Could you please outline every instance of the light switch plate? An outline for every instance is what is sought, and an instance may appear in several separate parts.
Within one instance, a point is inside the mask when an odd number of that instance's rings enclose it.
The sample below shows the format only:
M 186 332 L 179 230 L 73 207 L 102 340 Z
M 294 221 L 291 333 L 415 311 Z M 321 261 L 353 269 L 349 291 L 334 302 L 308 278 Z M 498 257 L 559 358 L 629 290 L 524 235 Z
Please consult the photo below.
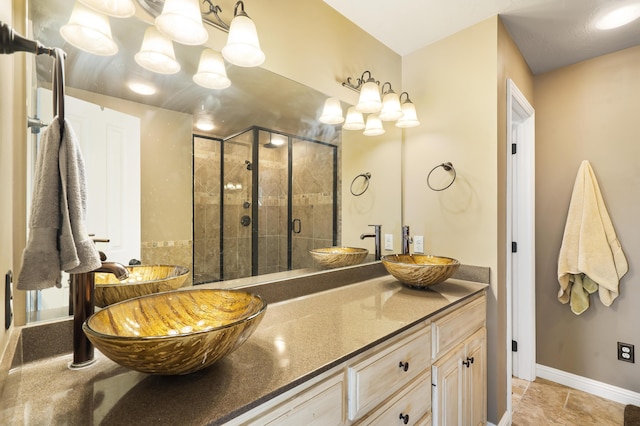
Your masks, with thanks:
M 416 253 L 420 253 L 420 254 L 424 253 L 424 237 L 422 236 L 416 236 L 413 238 L 414 252 Z
M 384 249 L 392 251 L 393 249 L 393 234 L 385 234 L 384 243 Z

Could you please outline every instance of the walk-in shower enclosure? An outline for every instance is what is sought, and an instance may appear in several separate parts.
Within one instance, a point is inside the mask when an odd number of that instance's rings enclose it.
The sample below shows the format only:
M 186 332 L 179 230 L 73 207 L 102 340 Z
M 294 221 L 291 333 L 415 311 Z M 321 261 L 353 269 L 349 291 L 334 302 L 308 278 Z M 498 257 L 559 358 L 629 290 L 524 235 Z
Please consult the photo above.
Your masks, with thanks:
M 313 248 L 336 245 L 338 241 L 338 149 L 337 145 L 258 127 L 254 127 L 225 139 L 193 136 L 194 163 L 193 168 L 193 210 L 194 284 L 239 278 L 296 269 L 313 267 L 313 261 L 308 251 Z

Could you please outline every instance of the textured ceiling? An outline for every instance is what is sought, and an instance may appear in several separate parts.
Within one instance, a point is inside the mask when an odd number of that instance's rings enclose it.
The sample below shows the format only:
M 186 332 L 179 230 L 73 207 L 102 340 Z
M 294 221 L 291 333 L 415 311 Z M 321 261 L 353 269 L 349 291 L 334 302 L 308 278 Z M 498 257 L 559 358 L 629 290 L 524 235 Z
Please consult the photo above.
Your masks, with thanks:
M 636 0 L 440 0 L 436 1 L 396 0 L 323 0 L 328 4 L 400 55 L 405 55 L 499 13 L 534 74 L 541 73 L 597 56 L 640 44 L 640 19 L 622 28 L 603 31 L 595 29 L 593 25 L 594 18 L 616 5 L 629 3 Z

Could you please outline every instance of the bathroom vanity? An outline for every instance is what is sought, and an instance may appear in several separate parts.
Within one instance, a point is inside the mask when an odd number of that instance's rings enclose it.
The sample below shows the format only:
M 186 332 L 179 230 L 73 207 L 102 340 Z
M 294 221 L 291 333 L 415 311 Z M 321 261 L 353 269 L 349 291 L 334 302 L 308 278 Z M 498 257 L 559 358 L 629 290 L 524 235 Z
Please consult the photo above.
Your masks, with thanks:
M 253 335 L 236 351 L 207 369 L 184 376 L 152 376 L 128 370 L 99 355 L 94 366 L 75 371 L 68 370 L 69 354 L 19 365 L 19 344 L 0 404 L 0 424 L 140 424 L 241 425 L 360 424 L 403 425 L 456 424 L 460 418 L 464 424 L 483 424 L 486 420 L 486 340 L 485 336 L 486 284 L 458 279 L 451 279 L 428 290 L 413 290 L 402 285 L 391 276 L 384 275 L 270 304 L 262 322 Z

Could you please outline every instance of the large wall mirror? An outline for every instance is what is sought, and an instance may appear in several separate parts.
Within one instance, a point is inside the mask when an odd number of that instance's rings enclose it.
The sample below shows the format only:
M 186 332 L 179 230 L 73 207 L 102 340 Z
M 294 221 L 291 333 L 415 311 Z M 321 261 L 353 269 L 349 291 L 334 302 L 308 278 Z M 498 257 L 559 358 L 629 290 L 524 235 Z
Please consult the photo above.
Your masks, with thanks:
M 354 178 L 342 175 L 345 169 L 367 172 L 365 164 L 345 165 L 354 154 L 343 155 L 343 136 L 339 127 L 321 124 L 317 119 L 327 95 L 260 67 L 248 68 L 225 65 L 232 86 L 222 90 L 205 89 L 192 82 L 203 47 L 174 44 L 175 54 L 182 70 L 172 75 L 154 74 L 134 62 L 145 32 L 154 19 L 137 4 L 135 17 L 110 19 L 112 35 L 119 49 L 114 56 L 98 56 L 81 51 L 66 43 L 58 31 L 69 19 L 75 0 L 30 0 L 29 13 L 34 38 L 49 46 L 61 47 L 67 52 L 66 67 L 67 117 L 79 138 L 88 171 L 89 209 L 94 219 L 88 223 L 90 232 L 111 240 L 98 246 L 111 260 L 127 263 L 135 258 L 146 264 L 177 264 L 191 268 L 191 283 L 196 284 L 294 270 L 305 273 L 319 269 L 308 253 L 308 249 L 336 245 L 371 245 L 353 236 L 368 231 L 369 222 L 379 220 L 371 209 L 384 194 L 374 188 L 358 200 L 348 199 L 342 181 Z M 46 124 L 51 118 L 51 58 L 42 56 L 33 59 L 31 117 Z M 28 322 L 68 315 L 68 293 L 55 288 L 27 296 Z M 344 209 L 364 216 L 357 229 L 343 229 Z M 152 85 L 156 93 L 144 95 L 131 90 L 130 83 Z M 32 126 L 31 161 L 36 157 L 39 129 Z M 388 153 L 381 149 L 382 162 L 390 171 Z M 214 129 L 195 127 L 201 122 Z M 231 14 L 234 3 L 225 4 Z

